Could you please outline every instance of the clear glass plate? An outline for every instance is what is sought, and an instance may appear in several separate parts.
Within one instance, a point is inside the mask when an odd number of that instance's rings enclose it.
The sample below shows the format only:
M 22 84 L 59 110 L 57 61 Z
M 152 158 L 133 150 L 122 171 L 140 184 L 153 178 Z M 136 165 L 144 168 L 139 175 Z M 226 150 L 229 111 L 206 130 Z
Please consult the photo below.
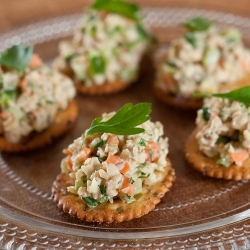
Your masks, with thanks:
M 50 249 L 91 249 L 96 248 L 111 249 L 141 248 L 186 249 L 248 249 L 250 229 L 250 198 L 249 193 L 250 183 L 246 181 L 231 181 L 219 180 L 205 177 L 188 166 L 184 159 L 183 152 L 183 146 L 187 137 L 194 128 L 195 112 L 182 111 L 165 106 L 154 97 L 151 88 L 154 77 L 154 70 L 148 70 L 131 88 L 119 94 L 102 97 L 89 97 L 81 95 L 77 96 L 80 112 L 76 126 L 62 138 L 45 148 L 21 154 L 13 154 L 1 153 L 0 160 L 0 246 L 7 249 Z M 137 103 L 143 101 L 150 101 L 153 105 L 152 121 L 160 120 L 165 125 L 165 135 L 169 137 L 170 145 L 170 158 L 176 171 L 176 179 L 172 188 L 152 212 L 140 218 L 128 222 L 111 224 L 89 223 L 73 218 L 59 210 L 53 202 L 51 194 L 51 187 L 53 182 L 60 170 L 60 161 L 63 157 L 62 150 L 85 130 L 94 118 L 104 112 L 109 112 L 117 109 L 127 102 Z M 172 39 L 181 35 L 184 30 L 177 25 L 191 17 L 202 15 L 214 20 L 221 26 L 233 25 L 240 29 L 247 45 L 250 45 L 250 19 L 230 14 L 212 11 L 183 8 L 145 8 L 145 22 L 162 42 L 168 42 Z M 49 62 L 56 56 L 58 41 L 69 37 L 82 14 L 77 14 L 48 20 L 23 27 L 0 36 L 0 52 L 18 42 L 35 45 L 35 50 L 41 55 L 43 59 Z

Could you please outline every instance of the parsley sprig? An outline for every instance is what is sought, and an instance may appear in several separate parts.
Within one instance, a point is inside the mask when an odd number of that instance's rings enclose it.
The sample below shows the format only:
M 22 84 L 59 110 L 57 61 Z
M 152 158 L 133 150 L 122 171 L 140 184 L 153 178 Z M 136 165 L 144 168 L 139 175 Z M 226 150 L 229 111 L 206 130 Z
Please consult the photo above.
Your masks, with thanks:
M 139 9 L 137 5 L 132 3 L 130 3 L 120 0 L 96 0 L 91 7 L 93 9 L 98 10 L 102 10 L 118 14 L 133 20 L 138 21 L 139 14 Z
M 108 120 L 103 123 L 101 117 L 96 118 L 92 121 L 91 126 L 86 132 L 86 136 L 101 132 L 102 133 L 110 133 L 118 135 L 129 135 L 138 134 L 144 132 L 144 128 L 135 127 L 145 122 L 150 119 L 149 115 L 152 111 L 150 103 L 140 103 L 134 106 L 130 103 L 124 105 L 121 109 L 117 111 L 115 115 Z
M 33 51 L 33 47 L 31 46 L 26 47 L 26 49 L 20 42 L 20 44 L 12 46 L 12 47 L 3 52 L 0 56 L 0 64 L 8 68 L 17 70 L 21 72 L 29 65 L 32 55 Z
M 195 31 L 207 31 L 213 24 L 214 23 L 204 17 L 198 16 L 200 17 L 196 17 L 185 22 L 183 24 L 188 30 L 192 32 Z
M 227 99 L 231 101 L 235 101 L 240 102 L 246 105 L 246 106 L 250 106 L 250 86 L 245 86 L 247 87 L 244 87 L 234 90 L 230 92 L 225 93 L 207 94 L 195 93 L 194 96 L 199 97 L 217 97 Z

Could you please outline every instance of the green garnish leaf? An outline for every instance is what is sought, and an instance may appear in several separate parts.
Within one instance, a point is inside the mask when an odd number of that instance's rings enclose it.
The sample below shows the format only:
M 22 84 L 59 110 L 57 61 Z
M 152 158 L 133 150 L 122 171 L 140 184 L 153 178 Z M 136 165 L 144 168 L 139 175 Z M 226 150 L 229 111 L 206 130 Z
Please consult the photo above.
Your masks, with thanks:
M 174 68 L 178 67 L 177 66 L 176 63 L 172 60 L 171 59 L 167 59 L 165 62 L 165 63 Z
M 204 107 L 203 110 L 202 114 L 202 118 L 206 121 L 209 121 L 210 117 L 210 109 L 206 107 Z
M 92 198 L 88 196 L 89 197 L 82 197 L 82 200 L 90 207 L 96 207 L 98 205 L 98 201 L 93 198 Z
M 195 93 L 194 96 L 199 97 L 217 97 L 227 99 L 231 101 L 235 101 L 240 102 L 246 105 L 246 106 L 250 106 L 250 86 L 246 86 L 232 91 L 231 92 L 223 93 L 209 94 Z
M 76 55 L 75 54 L 71 54 L 65 57 L 65 60 L 68 64 Z
M 17 70 L 22 72 L 29 64 L 33 53 L 33 47 L 31 46 L 29 46 L 25 48 L 22 44 L 17 44 L 19 45 L 15 45 L 3 52 L 0 56 L 0 64 L 8 68 Z
M 196 48 L 196 43 L 197 41 L 195 36 L 194 33 L 190 32 L 189 32 L 184 35 L 186 36 L 184 36 L 187 41 L 191 44 L 193 48 Z
M 104 133 L 110 133 L 118 135 L 129 135 L 138 134 L 144 132 L 144 128 L 135 127 L 145 122 L 150 119 L 149 115 L 151 112 L 151 103 L 140 103 L 134 106 L 130 103 L 124 105 L 121 109 L 116 112 L 116 114 L 107 121 L 103 122 L 101 116 L 93 120 L 89 129 L 86 133 L 86 136 L 95 134 L 99 132 Z
M 92 9 L 110 12 L 117 14 L 136 21 L 138 20 L 138 15 L 139 9 L 137 5 L 132 3 L 130 3 L 120 0 L 96 0 L 91 7 Z
M 193 31 L 205 31 L 209 29 L 213 24 L 214 23 L 210 21 L 204 17 L 197 17 L 192 19 L 191 19 L 186 22 L 183 23 L 183 24 L 188 30 Z
M 144 167 L 145 165 L 146 167 L 146 162 L 144 163 L 140 163 L 142 164 L 137 165 L 135 169 L 137 170 Z
M 225 167 L 229 167 L 231 165 L 230 161 L 229 163 L 225 157 L 220 158 L 217 162 L 219 164 L 224 166 Z

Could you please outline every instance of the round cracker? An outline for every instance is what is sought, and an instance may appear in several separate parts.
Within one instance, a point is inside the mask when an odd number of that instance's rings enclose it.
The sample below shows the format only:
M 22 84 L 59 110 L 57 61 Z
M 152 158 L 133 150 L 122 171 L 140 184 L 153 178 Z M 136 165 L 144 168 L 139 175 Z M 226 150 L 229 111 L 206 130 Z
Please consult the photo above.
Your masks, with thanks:
M 186 97 L 179 95 L 175 95 L 170 92 L 167 88 L 163 89 L 158 86 L 157 82 L 154 82 L 153 88 L 154 90 L 155 95 L 163 102 L 171 106 L 187 110 L 187 109 L 192 110 L 196 110 L 202 107 L 203 102 L 203 98 L 193 97 Z M 250 85 L 250 72 L 249 72 L 242 78 L 234 83 L 228 84 L 222 84 L 219 89 L 219 92 L 228 92 L 233 90 L 239 88 Z
M 54 60 L 53 64 L 53 68 L 54 68 L 61 73 L 69 77 L 74 81 L 75 85 L 75 87 L 79 93 L 80 93 L 88 95 L 106 95 L 115 93 L 120 92 L 131 86 L 131 83 L 126 83 L 119 79 L 114 80 L 116 81 L 109 82 L 105 82 L 105 83 L 101 85 L 97 85 L 87 86 L 83 83 L 85 82 L 80 81 L 76 78 L 72 69 L 69 65 L 70 64 L 63 63 L 62 65 L 61 60 L 61 58 L 59 57 Z
M 229 167 L 225 167 L 217 163 L 220 157 L 213 157 L 211 158 L 206 156 L 203 152 L 199 150 L 199 146 L 197 141 L 195 137 L 198 130 L 195 130 L 188 139 L 185 144 L 184 151 L 186 160 L 190 163 L 193 168 L 201 172 L 205 175 L 211 177 L 220 178 L 228 180 L 241 180 L 246 179 L 246 180 L 250 179 L 250 158 L 249 158 L 243 162 L 242 166 L 238 166 L 235 164 L 230 165 Z
M 46 129 L 42 132 L 41 133 L 37 133 L 25 143 L 18 143 L 14 144 L 7 141 L 4 136 L 0 136 L 0 149 L 1 151 L 12 152 L 18 152 L 36 149 L 44 146 L 52 142 L 53 139 L 59 137 L 65 133 L 67 131 L 72 128 L 75 122 L 78 115 L 78 108 L 75 100 L 73 100 L 69 102 L 67 109 L 59 111 L 55 117 L 54 122 Z
M 156 81 L 153 86 L 154 92 L 155 94 L 158 98 L 160 100 L 168 105 L 178 108 L 179 108 L 187 110 L 196 110 L 202 107 L 203 101 L 203 100 L 204 99 L 195 97 L 187 98 L 183 96 L 179 95 L 178 96 L 173 94 L 167 89 L 162 89 L 158 87 Z
M 130 220 L 136 218 L 138 218 L 148 213 L 155 208 L 156 204 L 158 204 L 163 196 L 169 189 L 171 187 L 175 177 L 175 173 L 173 168 L 172 168 L 169 160 L 164 172 L 159 172 L 156 174 L 161 175 L 162 181 L 158 182 L 151 186 L 143 185 L 142 192 L 142 197 L 138 200 L 128 204 L 119 199 L 115 199 L 113 203 L 106 202 L 100 204 L 96 207 L 92 208 L 87 206 L 87 204 L 78 196 L 71 193 L 67 192 L 67 187 L 74 185 L 74 180 L 70 178 L 68 174 L 64 173 L 59 174 L 53 184 L 52 191 L 54 197 L 54 201 L 60 209 L 74 217 L 91 222 L 121 222 Z

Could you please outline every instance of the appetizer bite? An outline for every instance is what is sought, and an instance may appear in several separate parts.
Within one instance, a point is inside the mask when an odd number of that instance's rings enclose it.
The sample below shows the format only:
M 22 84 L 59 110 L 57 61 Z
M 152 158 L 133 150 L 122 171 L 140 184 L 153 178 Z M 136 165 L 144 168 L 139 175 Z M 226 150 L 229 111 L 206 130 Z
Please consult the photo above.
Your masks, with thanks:
M 204 103 L 202 109 L 198 110 L 198 113 L 196 121 L 197 127 L 185 144 L 185 154 L 186 158 L 192 165 L 196 169 L 206 175 L 212 177 L 237 180 L 246 179 L 250 179 L 250 156 L 249 158 L 250 146 L 250 87 L 248 86 L 223 94 L 212 94 L 211 97 L 204 99 Z
M 69 76 L 74 80 L 76 88 L 81 93 L 93 95 L 99 95 L 113 93 L 120 91 L 126 88 L 137 79 L 142 59 L 146 53 L 150 46 L 152 38 L 148 33 L 143 23 L 141 14 L 137 5 L 120 0 L 96 0 L 84 16 L 80 24 L 76 29 L 72 40 L 59 42 L 59 55 L 54 62 L 54 67 L 61 72 Z
M 208 94 L 213 93 L 219 93 L 233 90 L 250 84 L 250 54 L 248 49 L 244 47 L 240 32 L 236 29 L 231 27 L 220 29 L 204 17 L 197 17 L 182 24 L 189 30 L 184 36 L 172 41 L 157 66 L 157 75 L 154 84 L 154 89 L 157 96 L 165 103 L 184 109 L 199 109 L 202 105 L 202 98 L 198 98 L 193 96 L 195 92 Z
M 174 178 L 174 171 L 167 156 L 168 152 L 168 139 L 163 137 L 163 125 L 159 122 L 154 123 L 150 121 L 151 104 L 147 103 L 140 103 L 134 106 L 127 104 L 122 107 L 119 111 L 106 114 L 106 113 L 92 121 L 90 128 L 86 130 L 84 134 L 78 138 L 63 151 L 67 156 L 62 160 L 61 165 L 62 173 L 59 174 L 53 185 L 52 190 L 54 196 L 54 200 L 63 211 L 82 220 L 94 222 L 120 222 L 138 218 L 152 210 L 172 185 Z
M 41 58 L 37 54 L 33 54 L 33 48 L 30 46 L 25 48 L 21 43 L 8 49 L 0 55 L 0 86 L 1 90 L 0 95 L 1 104 L 0 115 L 0 151 L 18 152 L 38 148 L 50 143 L 52 139 L 58 137 L 71 128 L 77 116 L 78 112 L 76 104 L 73 100 L 75 93 L 75 89 L 72 81 L 67 77 L 57 72 L 52 70 L 42 62 Z

